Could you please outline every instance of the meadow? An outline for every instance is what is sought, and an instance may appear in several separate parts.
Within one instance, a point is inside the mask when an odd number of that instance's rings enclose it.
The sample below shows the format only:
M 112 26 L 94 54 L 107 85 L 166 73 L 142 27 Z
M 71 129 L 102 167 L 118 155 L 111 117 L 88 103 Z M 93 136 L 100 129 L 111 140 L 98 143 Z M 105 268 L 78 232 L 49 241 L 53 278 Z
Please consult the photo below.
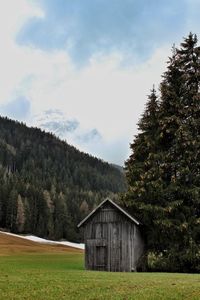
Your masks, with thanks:
M 30 299 L 40 300 L 51 299 L 115 299 L 131 299 L 138 300 L 145 299 L 149 300 L 172 299 L 176 300 L 181 299 L 200 299 L 200 274 L 181 274 L 159 273 L 113 273 L 90 271 L 85 271 L 83 264 L 83 251 L 61 246 L 42 245 L 29 241 L 23 240 L 19 238 L 10 237 L 0 234 L 0 300 L 9 299 L 15 300 Z

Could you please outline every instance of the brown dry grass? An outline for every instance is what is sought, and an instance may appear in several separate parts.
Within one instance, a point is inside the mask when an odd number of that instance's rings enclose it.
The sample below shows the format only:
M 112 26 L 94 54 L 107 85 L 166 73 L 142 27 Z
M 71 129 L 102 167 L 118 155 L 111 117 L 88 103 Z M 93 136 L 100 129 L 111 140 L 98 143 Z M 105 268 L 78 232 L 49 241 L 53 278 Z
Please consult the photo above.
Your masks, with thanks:
M 9 255 L 35 253 L 35 254 L 48 253 L 53 253 L 51 254 L 60 253 L 66 253 L 64 252 L 71 253 L 83 253 L 83 251 L 79 249 L 74 248 L 62 245 L 41 244 L 36 242 L 27 240 L 22 238 L 9 235 L 2 233 L 0 233 L 0 256 L 5 256 Z

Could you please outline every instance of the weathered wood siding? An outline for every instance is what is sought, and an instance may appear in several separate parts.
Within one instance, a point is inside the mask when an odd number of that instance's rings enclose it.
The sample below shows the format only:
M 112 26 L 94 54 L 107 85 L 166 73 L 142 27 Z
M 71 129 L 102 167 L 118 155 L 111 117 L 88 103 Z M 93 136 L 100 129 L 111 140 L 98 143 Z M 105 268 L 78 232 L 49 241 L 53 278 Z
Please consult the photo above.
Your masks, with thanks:
M 143 251 L 144 243 L 138 226 L 133 222 L 132 222 L 124 215 L 109 203 L 105 203 L 88 221 L 84 226 L 85 243 L 86 247 L 85 252 L 85 265 L 86 269 L 94 270 L 117 271 L 135 271 L 137 267 L 137 263 Z

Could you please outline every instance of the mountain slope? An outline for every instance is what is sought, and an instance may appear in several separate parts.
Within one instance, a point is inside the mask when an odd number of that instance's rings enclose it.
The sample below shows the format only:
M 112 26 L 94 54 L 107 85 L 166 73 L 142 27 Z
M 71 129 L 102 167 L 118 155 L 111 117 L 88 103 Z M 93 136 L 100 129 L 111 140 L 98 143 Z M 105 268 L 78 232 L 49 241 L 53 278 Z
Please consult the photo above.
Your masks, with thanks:
M 116 197 L 117 193 L 124 191 L 125 187 L 125 181 L 122 173 L 114 167 L 100 160 L 82 152 L 55 137 L 53 134 L 46 133 L 36 128 L 29 128 L 21 123 L 0 117 L 0 227 L 9 229 L 14 232 L 32 233 L 44 237 L 55 239 L 64 238 L 75 241 L 79 239 L 79 235 L 76 228 L 77 223 L 98 203 L 105 197 L 110 195 Z
M 68 247 L 63 245 L 45 244 L 39 243 L 22 238 L 15 236 L 5 234 L 1 232 L 0 233 L 0 256 L 9 255 L 23 254 L 50 253 L 81 253 L 83 252 L 79 249 Z

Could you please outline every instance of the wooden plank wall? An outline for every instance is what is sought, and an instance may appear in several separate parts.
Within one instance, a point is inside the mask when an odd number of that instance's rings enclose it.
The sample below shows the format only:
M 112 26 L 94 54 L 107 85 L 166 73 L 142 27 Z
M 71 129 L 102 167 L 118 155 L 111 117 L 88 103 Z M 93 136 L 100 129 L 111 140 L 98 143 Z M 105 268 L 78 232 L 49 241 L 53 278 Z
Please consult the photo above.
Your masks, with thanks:
M 137 266 L 137 262 L 142 253 L 144 245 L 140 231 L 137 225 L 127 218 L 119 211 L 108 203 L 106 203 L 102 208 L 97 211 L 85 225 L 84 228 L 86 248 L 85 255 L 85 265 L 86 269 L 94 270 L 117 271 L 135 271 Z

